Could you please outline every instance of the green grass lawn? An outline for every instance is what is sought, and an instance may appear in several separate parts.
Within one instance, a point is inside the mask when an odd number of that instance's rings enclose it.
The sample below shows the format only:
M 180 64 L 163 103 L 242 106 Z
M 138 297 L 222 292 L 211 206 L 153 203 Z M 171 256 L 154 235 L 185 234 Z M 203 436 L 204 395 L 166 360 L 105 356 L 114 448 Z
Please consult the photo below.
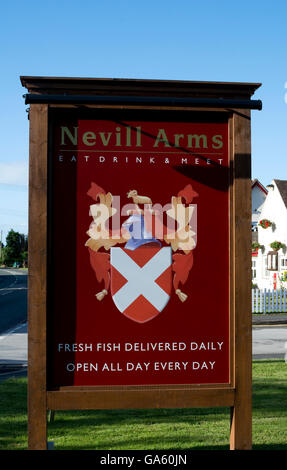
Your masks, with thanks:
M 201 409 L 150 410 L 98 411 L 56 411 L 54 422 L 48 424 L 48 441 L 54 441 L 55 450 L 157 450 L 161 449 L 196 450 L 229 450 L 229 408 Z M 283 360 L 261 361 L 253 361 L 253 450 L 287 450 L 287 365 Z M 0 450 L 27 450 L 27 378 L 6 379 L 0 385 Z

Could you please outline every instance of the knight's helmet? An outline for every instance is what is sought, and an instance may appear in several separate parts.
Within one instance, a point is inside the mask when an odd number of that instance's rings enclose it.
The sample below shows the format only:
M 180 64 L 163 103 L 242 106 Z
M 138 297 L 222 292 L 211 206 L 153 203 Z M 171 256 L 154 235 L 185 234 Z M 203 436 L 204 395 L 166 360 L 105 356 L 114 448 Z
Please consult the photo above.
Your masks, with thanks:
M 130 232 L 131 237 L 125 245 L 125 249 L 134 250 L 139 247 L 143 245 L 154 243 L 161 245 L 161 244 L 157 239 L 153 238 L 151 233 L 147 232 L 144 222 L 144 217 L 142 214 L 134 213 L 124 222 L 123 226 L 126 230 Z

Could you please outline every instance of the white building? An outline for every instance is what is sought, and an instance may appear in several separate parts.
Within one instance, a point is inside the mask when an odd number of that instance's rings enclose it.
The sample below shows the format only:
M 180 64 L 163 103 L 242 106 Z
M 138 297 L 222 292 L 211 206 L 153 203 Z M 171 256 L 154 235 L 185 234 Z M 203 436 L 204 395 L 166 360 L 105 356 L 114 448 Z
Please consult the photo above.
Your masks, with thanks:
M 258 229 L 257 234 L 260 247 L 257 252 L 254 249 L 252 255 L 252 281 L 261 289 L 280 289 L 282 286 L 287 287 L 287 282 L 281 280 L 287 278 L 287 181 L 274 179 L 271 184 L 267 186 L 268 192 L 261 209 L 257 224 Z M 282 247 L 277 249 L 269 245 L 275 241 L 280 242 Z M 259 222 L 266 220 L 266 225 Z
M 265 200 L 268 193 L 267 189 L 257 180 L 259 179 L 254 179 L 252 182 L 252 187 L 251 191 L 252 199 L 252 242 L 258 242 L 258 223 L 261 218 L 261 213 L 263 206 Z

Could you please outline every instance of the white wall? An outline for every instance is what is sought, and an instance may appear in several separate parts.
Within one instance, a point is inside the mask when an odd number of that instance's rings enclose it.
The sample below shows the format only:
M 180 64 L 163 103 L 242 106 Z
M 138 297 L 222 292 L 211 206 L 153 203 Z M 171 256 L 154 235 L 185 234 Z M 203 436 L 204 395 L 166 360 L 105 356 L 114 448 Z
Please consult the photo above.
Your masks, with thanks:
M 266 196 L 266 194 L 255 184 L 252 189 L 252 222 L 253 222 L 257 223 L 259 219 L 260 215 Z
M 269 191 L 262 209 L 260 220 L 265 218 L 271 220 L 275 225 L 275 227 L 264 229 L 259 226 L 258 229 L 258 239 L 259 243 L 268 246 L 268 251 L 272 250 L 268 245 L 273 241 L 278 240 L 287 245 L 287 209 L 282 199 L 278 189 L 274 181 L 273 180 L 274 189 Z

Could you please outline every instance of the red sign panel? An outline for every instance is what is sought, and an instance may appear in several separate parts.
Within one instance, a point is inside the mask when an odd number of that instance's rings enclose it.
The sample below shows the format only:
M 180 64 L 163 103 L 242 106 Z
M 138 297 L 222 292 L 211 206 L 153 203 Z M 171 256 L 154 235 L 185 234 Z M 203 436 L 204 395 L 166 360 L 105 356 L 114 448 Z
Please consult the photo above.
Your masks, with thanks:
M 61 385 L 101 385 L 204 384 L 229 383 L 229 172 L 228 125 L 226 120 L 193 118 L 188 121 L 83 119 L 75 121 L 64 115 L 53 123 L 53 148 L 50 156 L 51 232 L 49 237 L 48 380 L 50 389 Z

